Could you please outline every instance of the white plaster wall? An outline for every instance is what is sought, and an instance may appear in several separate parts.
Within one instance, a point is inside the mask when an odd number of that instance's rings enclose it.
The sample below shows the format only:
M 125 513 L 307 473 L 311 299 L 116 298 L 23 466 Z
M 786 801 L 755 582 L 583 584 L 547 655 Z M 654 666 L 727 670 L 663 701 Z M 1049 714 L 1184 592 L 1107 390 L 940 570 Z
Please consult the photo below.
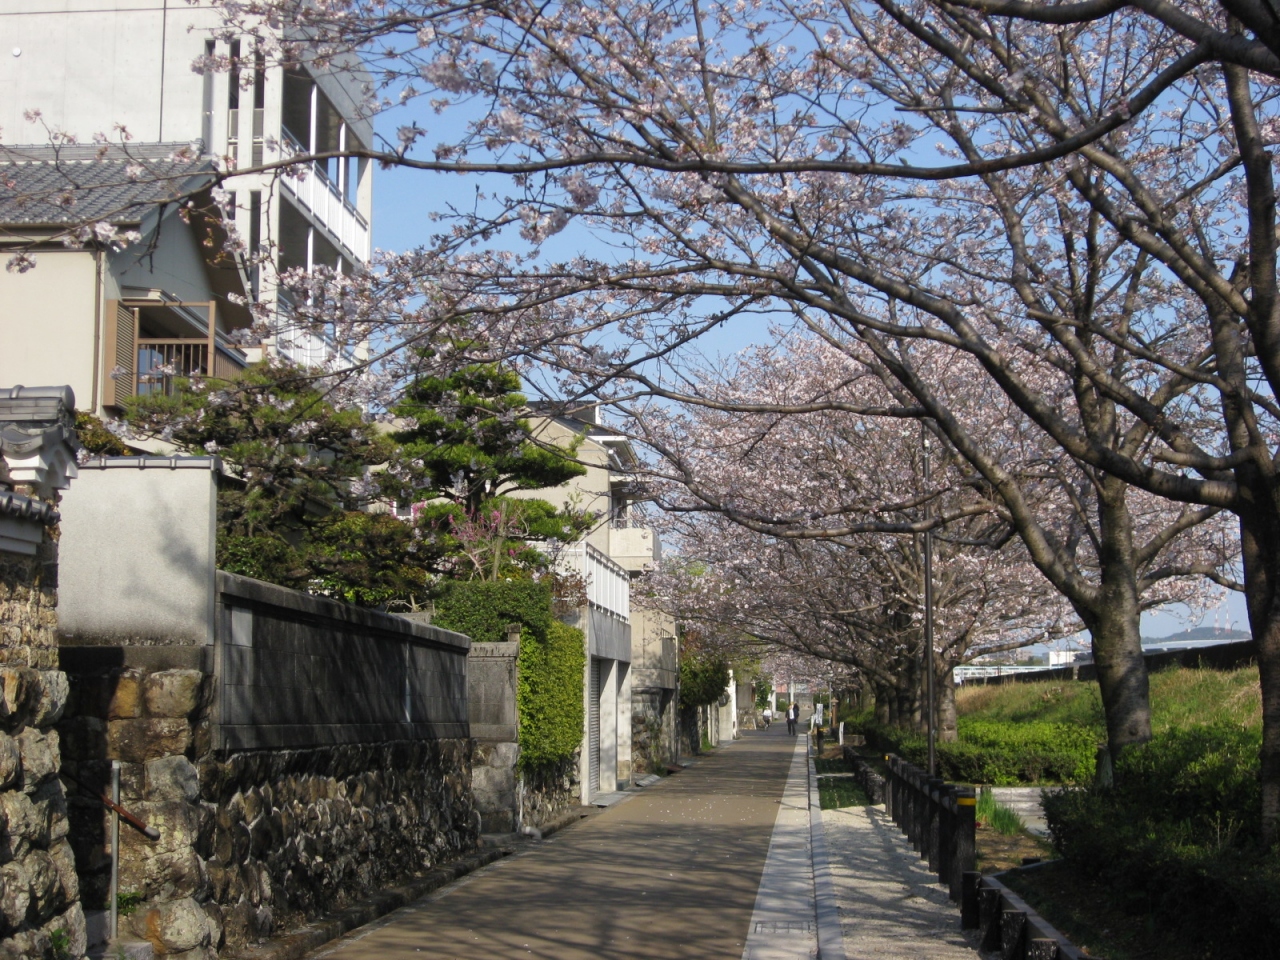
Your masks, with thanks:
M 32 386 L 70 384 L 80 409 L 93 410 L 96 402 L 94 395 L 96 270 L 94 253 L 86 250 L 51 250 L 38 253 L 36 268 L 25 273 L 0 271 L 0 386 L 22 385 Z
M 63 496 L 59 567 L 59 632 L 72 643 L 121 642 L 125 640 L 151 644 L 212 643 L 213 635 L 215 556 L 216 477 L 209 459 L 188 459 L 186 468 L 174 469 L 163 459 L 150 460 L 142 470 L 135 458 L 119 458 L 106 469 L 92 464 L 81 468 L 78 479 Z

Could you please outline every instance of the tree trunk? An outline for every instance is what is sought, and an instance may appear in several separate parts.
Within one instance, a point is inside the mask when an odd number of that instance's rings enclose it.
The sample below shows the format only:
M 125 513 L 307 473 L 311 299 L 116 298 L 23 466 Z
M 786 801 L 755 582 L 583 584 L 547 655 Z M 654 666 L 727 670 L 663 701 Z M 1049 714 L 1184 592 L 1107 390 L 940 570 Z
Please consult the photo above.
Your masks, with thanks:
M 944 663 L 935 683 L 937 728 L 936 738 L 938 742 L 956 742 L 958 738 L 958 716 L 954 678 L 954 665 Z
M 874 703 L 874 718 L 876 723 L 882 726 L 889 726 L 893 721 L 893 697 L 890 689 L 886 684 L 876 683 L 873 691 Z
M 1140 614 L 1132 523 L 1125 501 L 1126 486 L 1113 478 L 1106 478 L 1099 491 L 1100 587 L 1096 601 L 1088 611 L 1077 609 L 1091 634 L 1093 653 L 1107 726 L 1108 744 L 1113 760 L 1127 747 L 1145 742 L 1152 738 L 1148 675 L 1141 647 Z
M 1262 699 L 1262 743 L 1260 762 L 1262 835 L 1264 843 L 1270 845 L 1280 838 L 1280 599 L 1276 587 L 1280 580 L 1280 510 L 1246 510 L 1240 512 L 1241 545 L 1246 599 L 1258 664 Z

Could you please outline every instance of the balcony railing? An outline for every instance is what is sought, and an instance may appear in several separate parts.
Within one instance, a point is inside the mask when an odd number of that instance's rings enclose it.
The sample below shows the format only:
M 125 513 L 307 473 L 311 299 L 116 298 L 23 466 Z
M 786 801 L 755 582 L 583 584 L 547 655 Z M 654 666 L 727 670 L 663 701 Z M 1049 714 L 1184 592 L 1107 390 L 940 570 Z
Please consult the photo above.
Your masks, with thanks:
M 630 620 L 630 579 L 625 569 L 594 547 L 584 542 L 580 542 L 567 546 L 560 555 L 560 565 L 563 570 L 576 573 L 586 580 L 587 597 L 589 604 L 622 620 Z
M 137 340 L 136 394 L 140 396 L 159 395 L 173 395 L 175 379 L 197 376 L 211 376 L 221 379 L 231 378 L 246 367 L 246 360 L 243 356 L 219 346 L 214 349 L 212 369 L 209 360 L 209 341 L 186 339 L 160 339 L 148 338 Z
M 305 169 L 305 179 L 285 177 L 280 180 L 286 191 L 311 213 L 358 261 L 367 262 L 371 254 L 371 233 L 368 222 L 340 192 L 337 185 L 332 182 L 318 163 L 299 164 Z M 309 152 L 286 130 L 282 130 L 287 150 L 297 154 L 305 154 Z

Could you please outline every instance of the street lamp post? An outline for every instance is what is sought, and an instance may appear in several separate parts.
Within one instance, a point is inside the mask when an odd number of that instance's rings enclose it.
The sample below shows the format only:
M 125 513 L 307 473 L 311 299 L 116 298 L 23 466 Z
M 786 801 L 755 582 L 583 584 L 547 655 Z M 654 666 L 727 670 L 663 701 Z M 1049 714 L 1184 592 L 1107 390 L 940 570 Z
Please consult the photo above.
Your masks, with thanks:
M 936 777 L 936 709 L 933 624 L 933 578 L 932 574 L 933 544 L 932 529 L 927 529 L 924 534 L 924 555 L 923 562 L 925 619 L 924 624 L 924 648 L 923 665 L 925 681 L 927 752 L 928 776 Z M 922 420 L 923 474 L 926 485 L 930 482 L 929 436 Z M 932 502 L 927 500 L 925 510 L 926 519 L 932 515 Z

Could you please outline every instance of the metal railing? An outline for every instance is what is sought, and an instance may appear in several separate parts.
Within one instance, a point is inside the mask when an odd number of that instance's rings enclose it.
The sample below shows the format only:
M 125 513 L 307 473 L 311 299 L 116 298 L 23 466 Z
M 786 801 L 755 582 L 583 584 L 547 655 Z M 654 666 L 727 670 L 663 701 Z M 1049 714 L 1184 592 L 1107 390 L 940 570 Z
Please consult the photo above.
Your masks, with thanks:
M 619 565 L 593 546 L 580 542 L 566 547 L 560 555 L 560 563 L 563 568 L 578 573 L 586 580 L 587 599 L 589 604 L 622 620 L 629 620 L 629 604 L 630 578 L 626 571 Z
M 972 786 L 947 783 L 939 778 L 932 778 L 923 770 L 890 753 L 886 758 L 888 769 L 885 809 L 929 867 L 948 888 L 950 899 L 959 902 L 962 897 L 964 874 L 976 869 L 976 794 Z
M 319 164 L 312 162 L 299 165 L 306 168 L 306 178 L 283 177 L 280 181 L 288 193 L 315 216 L 326 229 L 360 261 L 367 262 L 371 254 L 371 232 L 368 223 L 355 207 L 344 197 Z M 309 151 L 287 129 L 281 128 L 286 151 L 306 155 Z

